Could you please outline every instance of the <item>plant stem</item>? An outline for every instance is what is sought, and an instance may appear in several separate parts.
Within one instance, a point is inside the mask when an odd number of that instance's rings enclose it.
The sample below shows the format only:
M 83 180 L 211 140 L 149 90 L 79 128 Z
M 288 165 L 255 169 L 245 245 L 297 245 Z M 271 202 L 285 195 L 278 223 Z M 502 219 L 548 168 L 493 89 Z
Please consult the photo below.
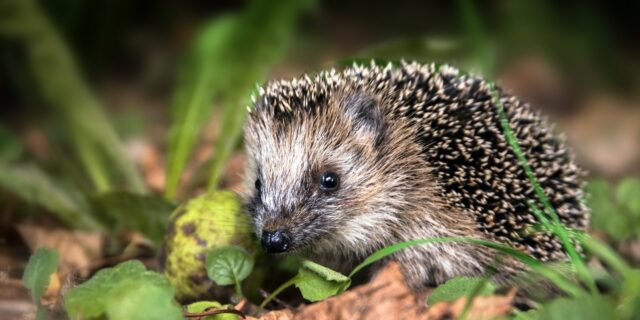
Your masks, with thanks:
M 295 284 L 299 277 L 295 276 L 280 286 L 274 291 L 260 304 L 259 308 L 262 309 L 274 298 L 284 290 L 294 284 Z
M 240 283 L 241 282 L 236 280 L 235 283 L 235 288 L 236 294 L 238 297 L 239 302 L 240 300 L 244 299 L 244 297 Z

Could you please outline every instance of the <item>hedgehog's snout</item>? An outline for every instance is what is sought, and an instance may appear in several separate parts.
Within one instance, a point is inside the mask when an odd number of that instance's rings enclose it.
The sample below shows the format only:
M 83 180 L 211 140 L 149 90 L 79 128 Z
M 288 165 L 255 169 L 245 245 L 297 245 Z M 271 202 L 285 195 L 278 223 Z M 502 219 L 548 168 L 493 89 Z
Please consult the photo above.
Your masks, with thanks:
M 280 253 L 285 252 L 290 249 L 291 238 L 288 232 L 282 230 L 268 231 L 264 230 L 262 234 L 261 241 L 263 247 L 267 253 Z

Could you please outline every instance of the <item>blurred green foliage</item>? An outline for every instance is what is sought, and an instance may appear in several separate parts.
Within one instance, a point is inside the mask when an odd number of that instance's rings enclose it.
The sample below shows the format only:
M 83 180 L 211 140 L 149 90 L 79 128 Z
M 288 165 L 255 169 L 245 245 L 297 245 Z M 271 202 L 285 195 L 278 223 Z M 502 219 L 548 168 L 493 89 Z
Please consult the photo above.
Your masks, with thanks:
M 640 179 L 628 177 L 614 186 L 605 179 L 593 179 L 586 188 L 589 195 L 587 202 L 592 211 L 591 224 L 594 230 L 602 231 L 615 241 L 623 241 L 633 237 L 640 239 Z
M 442 64 L 450 64 L 473 73 L 479 73 L 489 78 L 516 59 L 526 56 L 540 57 L 563 76 L 582 86 L 634 94 L 640 81 L 637 71 L 640 67 L 636 60 L 624 56 L 611 22 L 603 13 L 596 2 L 561 2 L 545 0 L 495 1 L 488 2 L 470 1 L 476 9 L 466 10 L 464 1 L 455 1 L 454 15 L 443 12 L 443 16 L 450 19 L 451 30 L 443 33 L 436 30 L 426 30 L 427 36 L 394 38 L 359 50 L 354 57 L 365 62 L 373 58 L 380 61 L 414 60 Z M 469 28 L 468 24 L 477 25 L 477 19 L 483 19 L 483 31 L 473 27 Z M 484 48 L 480 51 L 476 50 L 479 44 Z
M 129 230 L 136 230 L 141 232 L 148 238 L 158 245 L 163 241 L 166 227 L 169 217 L 175 208 L 174 204 L 167 201 L 164 198 L 152 195 L 139 194 L 123 191 L 111 191 L 113 192 L 102 193 L 90 199 L 94 215 L 98 217 L 103 225 L 115 235 L 120 231 Z
M 302 1 L 288 0 L 275 2 L 266 0 L 252 0 L 243 12 L 218 18 L 206 24 L 196 37 L 182 67 L 172 109 L 173 124 L 170 130 L 167 167 L 167 182 L 165 195 L 171 199 L 175 198 L 181 174 L 195 143 L 200 130 L 210 117 L 212 101 L 218 98 L 223 106 L 223 115 L 219 139 L 215 145 L 210 174 L 209 189 L 216 189 L 223 166 L 239 139 L 250 94 L 256 84 L 265 80 L 270 67 L 281 58 L 290 40 L 295 20 L 300 11 L 311 3 L 307 0 Z
M 0 185 L 3 189 L 8 190 L 19 196 L 27 202 L 41 206 L 57 216 L 60 220 L 72 227 L 86 229 L 95 229 L 99 228 L 99 224 L 94 216 L 90 214 L 89 206 L 84 196 L 81 191 L 74 187 L 61 183 L 50 176 L 34 164 L 14 164 L 0 163 L 0 170 L 4 173 L 0 175 Z
M 522 319 L 577 320 L 621 319 L 620 314 L 616 312 L 615 305 L 612 299 L 597 295 L 585 295 L 573 298 L 562 298 L 556 299 L 542 307 L 541 309 L 528 312 L 515 319 Z
M 0 7 L 3 19 L 0 25 L 0 35 L 19 41 L 23 46 L 30 72 L 46 105 L 51 108 L 64 125 L 68 140 L 72 142 L 76 156 L 80 159 L 96 190 L 100 192 L 111 190 L 116 186 L 116 177 L 114 171 L 119 173 L 119 178 L 123 179 L 131 190 L 140 192 L 146 190 L 141 177 L 134 165 L 126 156 L 119 138 L 112 126 L 102 107 L 81 76 L 73 57 L 55 29 L 34 0 L 5 0 Z
M 21 143 L 18 138 L 11 132 L 4 127 L 0 126 L 0 162 L 9 162 L 17 160 L 20 158 L 23 152 L 23 147 Z
M 212 159 L 205 170 L 209 189 L 217 188 L 223 166 L 238 142 L 250 94 L 256 84 L 264 81 L 272 67 L 282 59 L 294 38 L 296 19 L 312 0 L 249 0 L 239 9 L 208 20 L 197 28 L 180 65 L 170 113 L 172 122 L 167 143 L 166 189 L 163 197 L 149 194 L 134 163 L 125 153 L 121 137 L 146 125 L 140 117 L 111 119 L 81 72 L 108 69 L 103 63 L 108 51 L 124 44 L 119 34 L 130 30 L 118 23 L 129 5 L 126 1 L 108 2 L 109 14 L 99 15 L 103 22 L 98 30 L 78 30 L 78 18 L 90 19 L 86 11 L 93 3 L 80 0 L 68 1 L 0 0 L 0 34 L 3 42 L 18 46 L 23 54 L 16 64 L 2 56 L 28 105 L 43 105 L 56 121 L 46 133 L 62 131 L 52 163 L 29 157 L 20 139 L 0 125 L 0 187 L 29 203 L 45 209 L 71 227 L 107 231 L 113 236 L 123 230 L 137 230 L 155 242 L 160 243 L 175 198 L 192 194 L 191 185 L 180 180 L 204 125 L 210 120 L 213 106 L 222 106 L 222 120 Z M 361 50 L 354 57 L 338 63 L 366 60 L 395 61 L 402 59 L 452 64 L 490 77 L 513 58 L 528 54 L 542 56 L 577 82 L 592 88 L 638 89 L 638 62 L 623 58 L 610 24 L 592 2 L 558 4 L 553 1 L 502 1 L 486 2 L 458 1 L 456 11 L 441 14 L 447 25 L 462 25 L 447 33 L 394 38 Z M 596 278 L 607 290 L 591 290 L 590 295 L 578 284 L 545 265 L 530 263 L 573 296 L 541 304 L 539 310 L 518 314 L 519 319 L 635 318 L 640 312 L 640 271 L 631 267 L 606 245 L 578 236 L 590 253 L 601 258 L 607 268 L 598 274 L 591 268 L 583 279 Z M 173 300 L 174 289 L 158 274 L 148 271 L 138 262 L 127 262 L 114 268 L 100 271 L 91 280 L 69 292 L 64 303 L 71 316 L 126 318 L 150 316 L 149 309 L 166 318 L 180 318 L 180 310 Z M 605 180 L 593 180 L 588 187 L 593 229 L 603 232 L 616 243 L 640 237 L 640 180 L 628 178 L 614 185 Z M 308 300 L 318 300 L 345 290 L 351 279 L 308 261 L 299 270 L 299 274 L 280 288 L 295 284 Z M 37 301 L 53 269 L 54 254 L 40 250 L 30 259 L 24 279 Z M 447 299 L 469 293 L 479 286 L 477 279 L 454 279 L 434 291 Z M 88 34 L 92 45 L 65 42 L 71 32 Z M 231 264 L 226 274 L 237 284 L 248 268 L 234 268 Z M 365 263 L 383 257 L 372 255 Z M 173 15 L 169 9 L 161 20 Z M 71 158 L 67 152 L 66 145 L 71 145 Z
M 25 269 L 22 280 L 26 288 L 30 290 L 33 301 L 37 306 L 36 320 L 41 320 L 48 319 L 46 308 L 43 307 L 41 303 L 41 299 L 50 283 L 51 275 L 58 269 L 59 255 L 57 251 L 46 248 L 38 248 L 30 258 Z
M 83 176 L 88 178 L 89 184 L 82 179 L 75 181 L 69 178 L 77 168 L 61 157 L 57 161 L 64 163 L 62 172 L 51 172 L 50 165 L 24 158 L 22 143 L 9 131 L 0 126 L 0 168 L 8 173 L 0 176 L 0 186 L 29 202 L 45 208 L 71 227 L 105 230 L 114 235 L 123 230 L 138 230 L 156 243 L 161 241 L 173 204 L 156 196 L 147 194 L 139 172 L 132 160 L 124 154 L 124 148 L 114 128 L 119 127 L 122 134 L 139 127 L 139 118 L 120 119 L 117 123 L 107 118 L 103 107 L 84 80 L 72 55 L 54 26 L 35 0 L 8 0 L 0 3 L 0 33 L 5 41 L 19 44 L 24 50 L 26 58 L 22 71 L 33 76 L 33 89 L 39 93 L 45 106 L 50 107 L 65 133 L 64 140 L 71 142 L 75 156 L 82 165 Z M 216 187 L 223 166 L 239 139 L 249 94 L 257 82 L 264 81 L 271 66 L 282 57 L 292 35 L 294 22 L 301 11 L 310 5 L 310 1 L 285 0 L 274 3 L 264 0 L 249 1 L 243 10 L 213 19 L 201 26 L 184 58 L 180 70 L 171 113 L 173 120 L 169 135 L 166 194 L 169 199 L 175 199 L 181 174 L 195 144 L 202 127 L 210 118 L 213 101 L 219 101 L 223 107 L 220 138 L 216 144 L 210 171 L 210 188 Z
M 106 315 L 108 319 L 182 319 L 182 313 L 179 305 L 173 300 L 174 290 L 166 279 L 161 274 L 147 270 L 141 262 L 136 260 L 131 260 L 122 263 L 112 268 L 105 268 L 96 273 L 91 279 L 67 292 L 64 298 L 64 306 L 71 319 L 104 319 Z

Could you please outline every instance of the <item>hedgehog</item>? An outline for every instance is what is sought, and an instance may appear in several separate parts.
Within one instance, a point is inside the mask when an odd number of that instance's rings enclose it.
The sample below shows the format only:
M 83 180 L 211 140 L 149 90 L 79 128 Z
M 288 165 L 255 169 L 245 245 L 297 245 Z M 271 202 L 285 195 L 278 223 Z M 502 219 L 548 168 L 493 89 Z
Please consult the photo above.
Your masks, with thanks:
M 382 66 L 372 63 L 368 65 L 355 65 L 338 71 L 333 69 L 291 80 L 272 81 L 258 90 L 244 129 L 247 164 L 243 186 L 243 199 L 257 236 L 266 252 L 273 254 L 293 253 L 338 269 L 348 269 L 378 249 L 402 241 L 438 237 L 468 237 L 500 243 L 519 250 L 543 262 L 565 260 L 567 256 L 560 239 L 539 227 L 539 222 L 527 201 L 537 199 L 534 188 L 505 137 L 495 102 L 498 98 L 505 111 L 510 126 L 538 181 L 563 224 L 570 228 L 584 231 L 590 214 L 582 202 L 584 171 L 575 164 L 575 158 L 549 120 L 515 97 L 477 76 L 466 74 L 451 66 L 411 62 Z M 491 267 L 497 282 L 506 282 L 525 267 L 510 257 L 499 259 L 496 251 L 467 243 L 446 242 L 415 246 L 395 253 L 390 259 L 399 262 L 406 281 L 415 290 L 439 284 L 453 277 L 482 275 Z

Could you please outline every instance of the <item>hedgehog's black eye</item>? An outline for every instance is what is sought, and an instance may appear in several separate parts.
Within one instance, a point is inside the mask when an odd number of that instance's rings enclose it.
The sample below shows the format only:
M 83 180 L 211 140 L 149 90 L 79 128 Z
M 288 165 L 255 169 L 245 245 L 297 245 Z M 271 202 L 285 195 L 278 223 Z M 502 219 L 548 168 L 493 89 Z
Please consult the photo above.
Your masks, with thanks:
M 320 179 L 320 183 L 321 187 L 327 190 L 335 190 L 338 186 L 339 182 L 339 178 L 337 174 L 333 172 L 325 172 L 321 175 Z
M 254 183 L 254 185 L 256 189 L 256 190 L 260 191 L 261 189 L 262 184 L 260 180 L 261 179 L 256 179 Z

